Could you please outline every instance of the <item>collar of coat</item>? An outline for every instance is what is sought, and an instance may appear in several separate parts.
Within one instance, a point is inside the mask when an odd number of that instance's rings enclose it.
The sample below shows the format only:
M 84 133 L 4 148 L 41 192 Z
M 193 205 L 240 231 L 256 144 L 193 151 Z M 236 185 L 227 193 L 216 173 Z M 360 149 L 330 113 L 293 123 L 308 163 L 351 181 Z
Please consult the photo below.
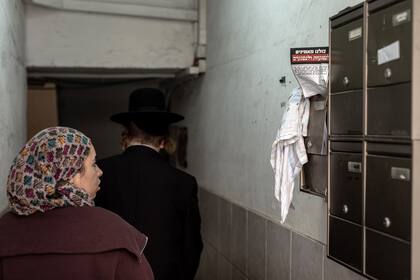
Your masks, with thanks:
M 128 154 L 135 153 L 140 153 L 143 155 L 145 155 L 153 157 L 159 157 L 160 159 L 161 155 L 160 152 L 156 151 L 156 150 L 144 145 L 134 145 L 126 148 L 123 153 L 130 153 Z
M 11 213 L 6 213 L 0 220 L 0 257 L 9 257 L 22 255 L 43 254 L 75 254 L 98 253 L 121 249 L 126 250 L 132 254 L 140 260 L 140 258 L 147 243 L 147 237 L 126 222 L 117 215 L 107 210 L 97 207 L 70 207 L 66 208 L 58 208 L 44 213 L 38 212 L 28 216 L 21 216 Z
M 154 151 L 159 152 L 159 148 L 152 145 L 145 144 L 136 142 L 134 142 L 130 143 L 127 147 L 128 148 L 134 146 L 142 146 L 147 147 L 154 150 Z

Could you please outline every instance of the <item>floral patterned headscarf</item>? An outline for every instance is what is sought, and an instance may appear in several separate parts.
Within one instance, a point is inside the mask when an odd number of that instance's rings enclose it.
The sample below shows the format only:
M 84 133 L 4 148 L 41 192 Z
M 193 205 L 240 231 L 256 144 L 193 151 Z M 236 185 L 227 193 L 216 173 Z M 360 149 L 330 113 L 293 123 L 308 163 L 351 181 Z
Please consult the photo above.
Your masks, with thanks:
M 19 215 L 29 215 L 38 211 L 43 212 L 59 207 L 76 206 L 93 206 L 94 203 L 85 190 L 76 187 L 70 184 L 70 180 L 81 168 L 90 151 L 91 140 L 82 133 L 74 129 L 65 127 L 53 127 L 42 130 L 37 134 L 24 146 L 15 159 L 11 167 L 7 183 L 7 193 L 9 201 L 9 205 L 13 212 Z

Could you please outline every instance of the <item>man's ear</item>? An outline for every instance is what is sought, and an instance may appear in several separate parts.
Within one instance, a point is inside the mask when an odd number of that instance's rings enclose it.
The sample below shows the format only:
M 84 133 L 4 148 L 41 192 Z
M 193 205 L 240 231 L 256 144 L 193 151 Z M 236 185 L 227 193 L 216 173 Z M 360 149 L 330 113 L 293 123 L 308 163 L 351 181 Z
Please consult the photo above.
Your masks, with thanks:
M 127 134 L 123 134 L 121 135 L 121 139 L 120 143 L 123 151 L 127 148 L 130 141 L 130 140 Z
M 167 141 L 165 138 L 161 140 L 159 144 L 159 149 L 164 149 L 165 148 L 166 142 Z

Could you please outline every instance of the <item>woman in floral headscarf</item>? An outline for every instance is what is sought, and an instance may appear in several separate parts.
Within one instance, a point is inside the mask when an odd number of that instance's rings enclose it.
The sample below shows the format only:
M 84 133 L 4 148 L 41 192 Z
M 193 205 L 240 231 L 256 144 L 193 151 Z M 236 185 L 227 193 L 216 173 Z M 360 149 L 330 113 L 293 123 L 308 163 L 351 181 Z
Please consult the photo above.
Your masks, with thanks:
M 93 200 L 98 190 L 102 171 L 96 166 L 95 159 L 96 153 L 90 139 L 79 131 L 64 127 L 51 127 L 40 132 L 32 138 L 18 154 L 10 170 L 7 183 L 7 193 L 11 211 L 0 219 L 0 280 L 15 279 L 138 279 L 153 280 L 153 274 L 143 252 L 147 242 L 147 238 L 116 215 L 101 208 L 95 208 Z

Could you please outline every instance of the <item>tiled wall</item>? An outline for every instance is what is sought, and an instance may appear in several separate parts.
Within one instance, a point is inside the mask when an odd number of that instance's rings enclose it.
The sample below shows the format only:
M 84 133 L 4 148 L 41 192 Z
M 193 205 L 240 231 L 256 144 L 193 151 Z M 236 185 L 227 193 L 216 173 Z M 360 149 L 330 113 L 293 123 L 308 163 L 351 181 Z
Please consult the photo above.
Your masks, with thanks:
M 230 202 L 203 189 L 200 189 L 199 196 L 202 221 L 202 232 L 205 245 L 196 279 L 201 280 L 328 280 L 360 280 L 365 279 L 352 271 L 326 258 L 326 249 L 325 245 L 282 226 L 255 213 Z

